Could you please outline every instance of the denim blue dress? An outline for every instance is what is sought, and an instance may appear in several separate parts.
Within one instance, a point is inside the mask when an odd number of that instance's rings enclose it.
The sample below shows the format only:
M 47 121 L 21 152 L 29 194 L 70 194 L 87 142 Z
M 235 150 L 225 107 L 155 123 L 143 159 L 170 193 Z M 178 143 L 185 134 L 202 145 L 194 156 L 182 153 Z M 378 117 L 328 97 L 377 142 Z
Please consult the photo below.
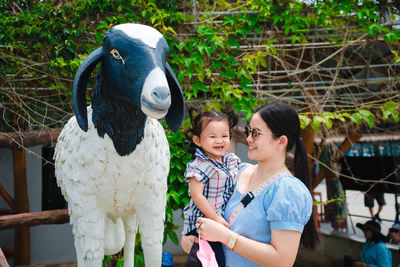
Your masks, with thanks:
M 287 174 L 268 186 L 250 202 L 250 204 L 239 213 L 236 219 L 232 224 L 230 229 L 235 232 L 250 239 L 270 244 L 271 242 L 271 230 L 290 230 L 297 231 L 302 233 L 304 226 L 311 216 L 313 203 L 311 195 L 306 186 L 298 179 L 289 174 Z M 239 266 L 237 267 L 259 266 L 244 257 L 224 246 L 223 246 L 226 262 L 226 266 L 232 267 Z M 225 209 L 224 218 L 228 221 L 231 214 L 244 196 L 236 188 Z

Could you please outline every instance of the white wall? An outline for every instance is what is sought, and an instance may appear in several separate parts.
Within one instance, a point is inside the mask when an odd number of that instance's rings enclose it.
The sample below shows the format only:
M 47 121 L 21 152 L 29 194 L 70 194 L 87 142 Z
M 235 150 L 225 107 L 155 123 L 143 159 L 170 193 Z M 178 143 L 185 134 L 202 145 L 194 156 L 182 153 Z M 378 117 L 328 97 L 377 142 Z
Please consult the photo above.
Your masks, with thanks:
M 43 225 L 30 228 L 31 238 L 31 264 L 37 264 L 58 263 L 63 262 L 74 261 L 76 257 L 73 244 L 72 229 L 68 223 L 61 225 Z M 30 211 L 41 211 L 42 183 L 42 175 L 41 146 L 30 148 L 30 152 L 26 154 L 28 194 L 29 197 Z M 0 149 L 0 181 L 10 195 L 13 197 L 13 172 L 12 151 L 9 149 Z M 0 230 L 0 245 L 14 249 L 14 229 Z M 10 208 L 4 200 L 0 197 L 0 208 Z M 9 260 L 9 264 L 12 265 L 12 260 Z

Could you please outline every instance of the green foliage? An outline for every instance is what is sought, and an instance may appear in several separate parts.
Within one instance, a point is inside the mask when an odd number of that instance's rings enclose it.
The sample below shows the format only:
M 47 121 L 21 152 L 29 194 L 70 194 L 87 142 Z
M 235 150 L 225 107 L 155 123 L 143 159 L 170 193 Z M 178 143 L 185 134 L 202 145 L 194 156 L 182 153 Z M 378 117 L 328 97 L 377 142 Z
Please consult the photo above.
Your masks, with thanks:
M 364 120 L 370 129 L 374 127 L 375 121 L 375 115 L 371 111 L 364 109 L 358 109 L 352 113 L 346 112 L 342 112 L 338 111 L 333 113 L 331 112 L 323 112 L 320 114 L 314 114 L 312 119 L 309 118 L 308 114 L 299 114 L 300 124 L 302 129 L 306 128 L 310 123 L 314 132 L 318 132 L 318 131 L 322 122 L 326 127 L 327 129 L 331 129 L 333 125 L 333 120 L 338 120 L 345 124 L 346 118 L 356 124 L 360 126 Z M 380 109 L 382 110 L 383 118 L 384 120 L 388 120 L 388 116 L 392 115 L 394 120 L 398 119 L 398 104 L 390 101 L 381 106 Z
M 185 141 L 184 133 L 183 130 L 175 133 L 166 130 L 166 133 L 170 147 L 171 158 L 170 169 L 168 180 L 167 202 L 164 238 L 164 244 L 168 237 L 174 245 L 179 245 L 179 241 L 175 231 L 180 228 L 174 224 L 173 210 L 182 209 L 189 202 L 188 193 L 188 188 L 186 184 L 183 180 L 183 176 L 186 166 L 192 156 L 186 152 L 188 144 Z
M 346 121 L 350 121 L 360 126 L 364 120 L 370 129 L 374 127 L 375 121 L 376 116 L 370 111 L 365 109 L 358 109 L 350 113 L 346 111 L 327 112 L 323 112 L 320 114 L 316 114 L 300 113 L 299 116 L 300 124 L 302 129 L 306 128 L 310 124 L 315 133 L 319 130 L 321 123 L 325 124 L 326 128 L 329 129 L 333 126 L 332 120 L 338 120 L 345 124 Z M 399 103 L 388 101 L 381 105 L 375 105 L 375 108 L 378 108 L 381 112 L 382 119 L 387 122 L 391 118 L 395 123 L 399 122 Z M 312 115 L 312 119 L 308 116 Z
M 399 110 L 398 112 L 399 107 L 399 103 L 396 103 L 392 101 L 388 101 L 390 102 L 387 102 L 380 108 L 383 115 L 383 119 L 386 120 L 388 120 L 390 115 L 391 116 L 395 122 L 399 122 Z
M 321 206 L 336 202 L 344 202 L 346 200 L 346 196 L 345 194 L 341 194 L 337 197 L 334 197 L 330 199 L 323 202 L 322 202 L 315 200 L 313 201 L 313 205 L 317 206 L 319 205 L 323 205 Z

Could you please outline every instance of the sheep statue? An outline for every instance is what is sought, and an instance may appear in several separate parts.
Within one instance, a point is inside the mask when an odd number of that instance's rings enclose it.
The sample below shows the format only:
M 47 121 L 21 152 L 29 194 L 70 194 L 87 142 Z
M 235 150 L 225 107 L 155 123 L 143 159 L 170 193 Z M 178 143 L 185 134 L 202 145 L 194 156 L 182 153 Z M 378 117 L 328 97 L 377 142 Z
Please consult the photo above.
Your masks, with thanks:
M 124 248 L 124 267 L 134 266 L 134 255 L 136 232 L 140 230 L 146 266 L 153 267 L 161 267 L 167 184 L 170 158 L 169 147 L 163 127 L 157 120 L 164 117 L 169 128 L 174 131 L 178 130 L 182 122 L 184 114 L 184 101 L 182 92 L 177 80 L 166 60 L 169 53 L 169 48 L 164 36 L 152 27 L 138 24 L 128 23 L 115 26 L 108 30 L 104 37 L 102 46 L 94 51 L 83 61 L 76 74 L 73 85 L 73 100 L 75 116 L 70 119 L 63 129 L 57 141 L 54 158 L 57 182 L 67 202 L 73 231 L 78 267 L 101 267 L 104 255 L 114 254 Z M 93 91 L 92 106 L 86 106 L 86 88 L 91 72 L 101 62 Z

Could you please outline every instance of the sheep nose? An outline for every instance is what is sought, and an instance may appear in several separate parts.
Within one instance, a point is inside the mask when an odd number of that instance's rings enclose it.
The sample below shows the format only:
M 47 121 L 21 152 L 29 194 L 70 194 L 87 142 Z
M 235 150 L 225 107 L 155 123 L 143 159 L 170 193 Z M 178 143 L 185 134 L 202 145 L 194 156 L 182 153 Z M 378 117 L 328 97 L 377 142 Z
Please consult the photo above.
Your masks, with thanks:
M 171 100 L 169 88 L 162 86 L 160 87 L 158 87 L 154 88 L 152 94 L 151 92 L 151 97 L 154 103 L 159 107 L 157 108 L 169 108 L 170 104 L 171 104 Z
M 163 101 L 169 97 L 170 97 L 170 93 L 168 88 L 161 86 L 163 87 L 156 87 L 153 91 L 151 95 L 152 95 L 153 99 Z

